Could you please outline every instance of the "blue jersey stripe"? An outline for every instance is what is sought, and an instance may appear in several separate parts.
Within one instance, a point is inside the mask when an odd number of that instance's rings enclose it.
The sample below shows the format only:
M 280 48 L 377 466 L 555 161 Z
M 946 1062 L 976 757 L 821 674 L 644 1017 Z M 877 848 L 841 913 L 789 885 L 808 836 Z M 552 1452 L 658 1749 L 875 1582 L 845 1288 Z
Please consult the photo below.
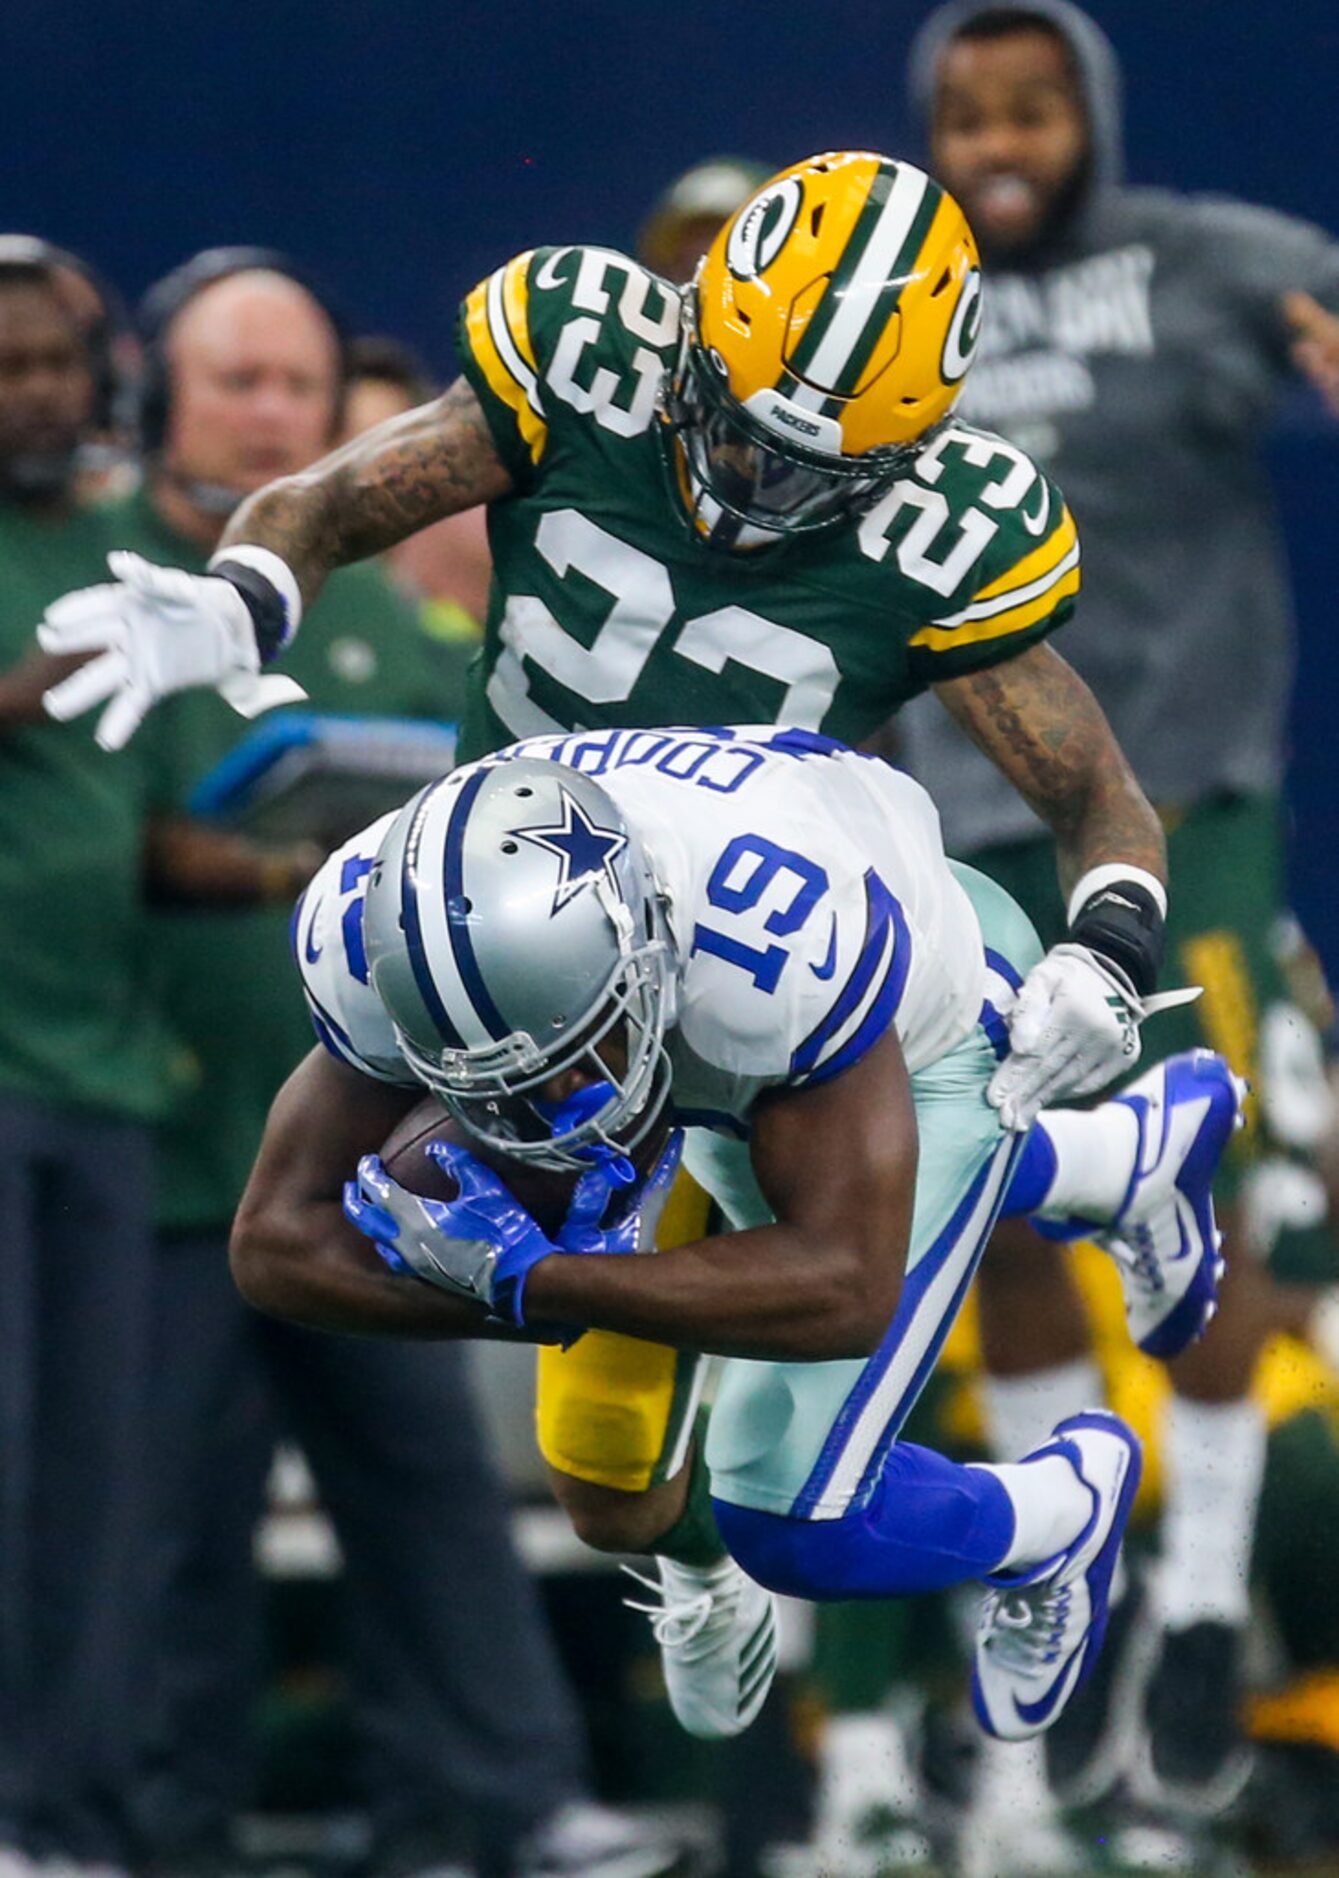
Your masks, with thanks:
M 823 1019 L 799 1045 L 792 1055 L 790 1069 L 793 1076 L 803 1076 L 813 1067 L 826 1044 L 856 1008 L 867 991 L 885 947 L 891 921 L 886 908 L 877 907 L 870 886 L 870 881 L 878 878 L 871 871 L 866 875 L 867 919 L 865 934 L 857 960 L 840 994 Z
M 1002 1061 L 1010 1052 L 1010 1041 L 1008 1027 L 1005 1019 L 989 999 L 983 1001 L 978 1020 L 981 1029 L 985 1032 L 995 1056 Z
M 1022 987 L 1023 979 L 1016 967 L 1001 953 L 987 946 L 983 948 L 988 967 L 1004 980 L 1016 991 Z
M 979 1267 L 980 1258 L 999 1218 L 1008 1189 L 1009 1175 L 999 1185 L 996 1202 L 984 1227 L 978 1235 L 976 1252 L 963 1273 L 943 1318 L 943 1331 L 932 1340 L 888 1423 L 863 1475 L 858 1498 L 863 1499 L 873 1486 L 910 1410 L 918 1399 L 940 1356 L 949 1331 L 956 1320 Z M 1007 1157 L 1011 1174 L 1021 1153 L 1025 1137 L 1019 1136 L 1001 1146 L 996 1152 Z M 996 1163 L 992 1159 L 983 1171 L 988 1175 Z M 884 1341 L 895 1345 L 894 1331 Z
M 307 889 L 305 887 L 297 898 L 290 916 L 288 931 L 289 947 L 295 963 L 300 967 L 301 963 L 298 951 L 298 942 L 299 926 L 306 900 Z
M 872 868 L 866 873 L 867 915 L 866 933 L 857 960 L 839 997 L 823 1019 L 793 1053 L 790 1066 L 792 1077 L 804 1077 L 818 1066 L 824 1050 L 864 1000 L 887 949 L 889 933 L 893 935 L 893 951 L 884 985 L 880 989 L 876 1003 L 882 1002 L 889 978 L 896 980 L 893 1011 L 900 1000 L 910 962 L 909 932 L 899 903 Z M 857 1034 L 864 1035 L 868 1017 Z
M 329 1033 L 321 1039 L 330 1047 L 331 1037 L 353 1058 L 357 1059 L 357 1053 L 347 1033 L 317 999 L 308 987 L 304 986 L 304 994 L 307 1000 L 310 1012 L 319 1034 L 323 1031 Z
M 376 1071 L 362 1058 L 346 1032 L 304 985 L 304 993 L 317 1040 L 335 1060 L 379 1081 L 387 1080 L 384 1074 Z
M 892 1025 L 900 1004 L 910 966 L 910 936 L 899 904 L 893 900 L 891 914 L 894 936 L 894 951 L 878 993 L 857 1030 L 838 1051 L 818 1065 L 808 1078 L 805 1086 L 813 1087 L 840 1073 L 861 1058 Z

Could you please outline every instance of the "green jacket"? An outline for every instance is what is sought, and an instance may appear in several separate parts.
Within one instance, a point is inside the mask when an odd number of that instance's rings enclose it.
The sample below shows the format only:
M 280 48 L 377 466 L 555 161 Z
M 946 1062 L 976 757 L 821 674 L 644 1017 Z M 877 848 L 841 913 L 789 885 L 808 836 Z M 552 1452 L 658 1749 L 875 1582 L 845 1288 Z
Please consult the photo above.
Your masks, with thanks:
M 166 1054 L 147 979 L 142 884 L 143 828 L 160 786 L 155 773 L 157 726 L 148 723 L 126 750 L 110 756 L 96 747 L 96 712 L 68 724 L 45 722 L 0 733 L 0 956 L 4 968 L 0 1006 L 0 1096 L 130 1119 L 150 1119 L 164 1104 Z M 0 669 L 12 668 L 35 648 L 34 629 L 48 604 L 68 591 L 107 580 L 106 554 L 122 543 L 116 524 L 103 510 L 86 510 L 57 521 L 38 520 L 17 504 L 0 503 Z
M 172 1064 L 173 1107 L 161 1128 L 160 1225 L 169 1232 L 205 1231 L 227 1226 L 247 1178 L 274 1094 L 314 1041 L 288 945 L 289 907 L 241 910 L 163 910 L 154 919 L 154 955 L 163 1010 L 177 1041 Z M 375 565 L 364 564 L 334 574 L 307 615 L 282 667 L 307 689 L 312 708 L 343 713 L 408 715 L 452 721 L 459 717 L 459 673 L 422 628 L 419 614 Z M 184 807 L 195 785 L 247 733 L 248 725 L 211 693 L 194 691 L 159 707 L 158 759 L 170 801 Z M 156 562 L 202 572 L 206 555 L 165 525 L 142 493 L 116 506 L 117 542 Z

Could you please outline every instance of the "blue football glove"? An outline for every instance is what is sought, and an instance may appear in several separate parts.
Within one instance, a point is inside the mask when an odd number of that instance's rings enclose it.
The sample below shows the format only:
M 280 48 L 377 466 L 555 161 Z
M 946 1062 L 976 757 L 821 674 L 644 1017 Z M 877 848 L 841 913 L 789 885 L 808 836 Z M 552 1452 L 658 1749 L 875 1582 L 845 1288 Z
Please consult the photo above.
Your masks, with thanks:
M 621 1218 L 609 1231 L 600 1230 L 609 1192 L 602 1191 L 598 1180 L 585 1175 L 575 1190 L 558 1243 L 561 1250 L 571 1253 L 615 1254 L 653 1250 L 654 1231 L 679 1164 L 683 1145 L 683 1131 L 672 1131 L 654 1168 L 638 1191 L 630 1196 Z M 558 1137 L 597 1116 L 616 1093 L 606 1080 L 581 1087 L 558 1104 L 533 1103 Z M 631 1185 L 636 1176 L 631 1163 L 608 1144 L 593 1144 L 577 1151 L 577 1155 L 616 1187 Z
M 524 1328 L 524 1286 L 531 1267 L 554 1252 L 578 1249 L 563 1242 L 569 1230 L 580 1239 L 597 1230 L 613 1192 L 636 1179 L 630 1161 L 612 1150 L 597 1145 L 587 1152 L 593 1164 L 576 1184 L 565 1223 L 553 1242 L 494 1172 L 461 1145 L 434 1141 L 426 1151 L 458 1183 L 458 1198 L 448 1203 L 417 1196 L 393 1180 L 376 1154 L 360 1159 L 357 1180 L 344 1186 L 344 1211 L 351 1222 L 371 1239 L 380 1256 L 397 1273 L 408 1272 L 447 1291 L 483 1305 L 495 1318 Z
M 601 1165 L 582 1177 L 574 1191 L 566 1218 L 558 1237 L 557 1249 L 575 1254 L 621 1254 L 652 1250 L 651 1237 L 679 1166 L 683 1145 L 683 1130 L 673 1130 L 657 1162 L 614 1225 L 605 1230 L 600 1226 L 612 1188 L 599 1185 L 609 1177 Z M 588 1154 L 609 1154 L 609 1149 L 587 1149 Z

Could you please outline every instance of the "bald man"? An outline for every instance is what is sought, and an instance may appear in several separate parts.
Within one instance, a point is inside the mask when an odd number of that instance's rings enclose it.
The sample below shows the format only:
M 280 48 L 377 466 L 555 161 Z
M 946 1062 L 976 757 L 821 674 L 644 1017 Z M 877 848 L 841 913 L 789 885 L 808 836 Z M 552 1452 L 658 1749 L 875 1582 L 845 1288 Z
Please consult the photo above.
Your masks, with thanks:
M 163 438 L 151 467 L 150 484 L 153 504 L 170 527 L 211 552 L 228 514 L 240 499 L 273 478 L 305 467 L 330 447 L 342 388 L 340 346 L 330 316 L 303 284 L 276 271 L 251 269 L 229 275 L 193 293 L 159 336 L 169 391 Z
M 239 901 L 235 909 L 173 910 L 161 916 L 153 944 L 171 1029 L 186 1043 L 170 1117 L 161 1130 L 155 1425 L 159 1430 L 160 1551 L 153 1587 L 164 1616 L 153 1778 L 143 1796 L 145 1840 L 160 1872 L 229 1866 L 228 1824 L 249 1798 L 249 1710 L 257 1683 L 260 1624 L 250 1544 L 277 1432 L 299 1440 L 310 1461 L 345 1555 L 357 1717 L 375 1746 L 372 1872 L 444 1869 L 467 1854 L 500 1878 L 535 1869 L 543 1845 L 543 1870 L 599 1875 L 614 1852 L 650 1878 L 669 1860 L 628 1840 L 624 1826 L 583 1811 L 582 1729 L 509 1535 L 506 1501 L 487 1460 L 460 1356 L 434 1349 L 319 1338 L 248 1312 L 228 1280 L 227 1233 L 273 1094 L 313 1040 L 288 959 L 287 918 L 312 864 L 304 847 L 268 852 L 180 817 L 154 830 L 175 881 L 192 875 L 198 896 Z M 235 505 L 273 477 L 300 470 L 330 447 L 341 415 L 344 359 L 331 315 L 300 280 L 227 252 L 189 264 L 155 293 L 144 490 L 119 507 L 114 538 L 157 562 L 201 571 Z M 291 671 L 318 710 L 454 718 L 458 701 L 414 610 L 373 565 L 343 570 L 313 608 Z M 202 693 L 178 700 L 160 728 L 167 792 L 179 805 L 245 730 L 218 698 Z

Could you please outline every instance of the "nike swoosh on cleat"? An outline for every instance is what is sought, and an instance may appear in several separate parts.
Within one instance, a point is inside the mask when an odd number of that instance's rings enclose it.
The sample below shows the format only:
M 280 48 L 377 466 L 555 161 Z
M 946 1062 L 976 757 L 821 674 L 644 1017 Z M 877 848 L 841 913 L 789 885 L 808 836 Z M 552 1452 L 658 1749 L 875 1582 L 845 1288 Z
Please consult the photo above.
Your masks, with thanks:
M 1173 1198 L 1181 1249 L 1166 1260 L 1168 1264 L 1180 1262 L 1197 1249 L 1198 1233 L 1198 1223 L 1192 1203 L 1178 1190 L 1174 1190 Z M 1189 1229 L 1186 1223 L 1189 1215 Z
M 821 966 L 810 963 L 809 968 L 815 977 L 823 981 L 831 979 L 834 973 L 836 964 L 837 924 L 835 913 L 832 918 L 829 942 L 826 956 Z
M 322 955 L 324 948 L 314 945 L 312 933 L 309 929 L 305 943 L 304 951 L 307 962 L 315 964 Z
M 1016 1696 L 1012 1697 L 1014 1708 L 1019 1718 L 1030 1726 L 1045 1725 L 1065 1703 L 1072 1691 L 1082 1665 L 1084 1646 L 1082 1642 L 1072 1655 L 1062 1676 L 1054 1683 L 1048 1694 L 1036 1703 L 1022 1703 Z

